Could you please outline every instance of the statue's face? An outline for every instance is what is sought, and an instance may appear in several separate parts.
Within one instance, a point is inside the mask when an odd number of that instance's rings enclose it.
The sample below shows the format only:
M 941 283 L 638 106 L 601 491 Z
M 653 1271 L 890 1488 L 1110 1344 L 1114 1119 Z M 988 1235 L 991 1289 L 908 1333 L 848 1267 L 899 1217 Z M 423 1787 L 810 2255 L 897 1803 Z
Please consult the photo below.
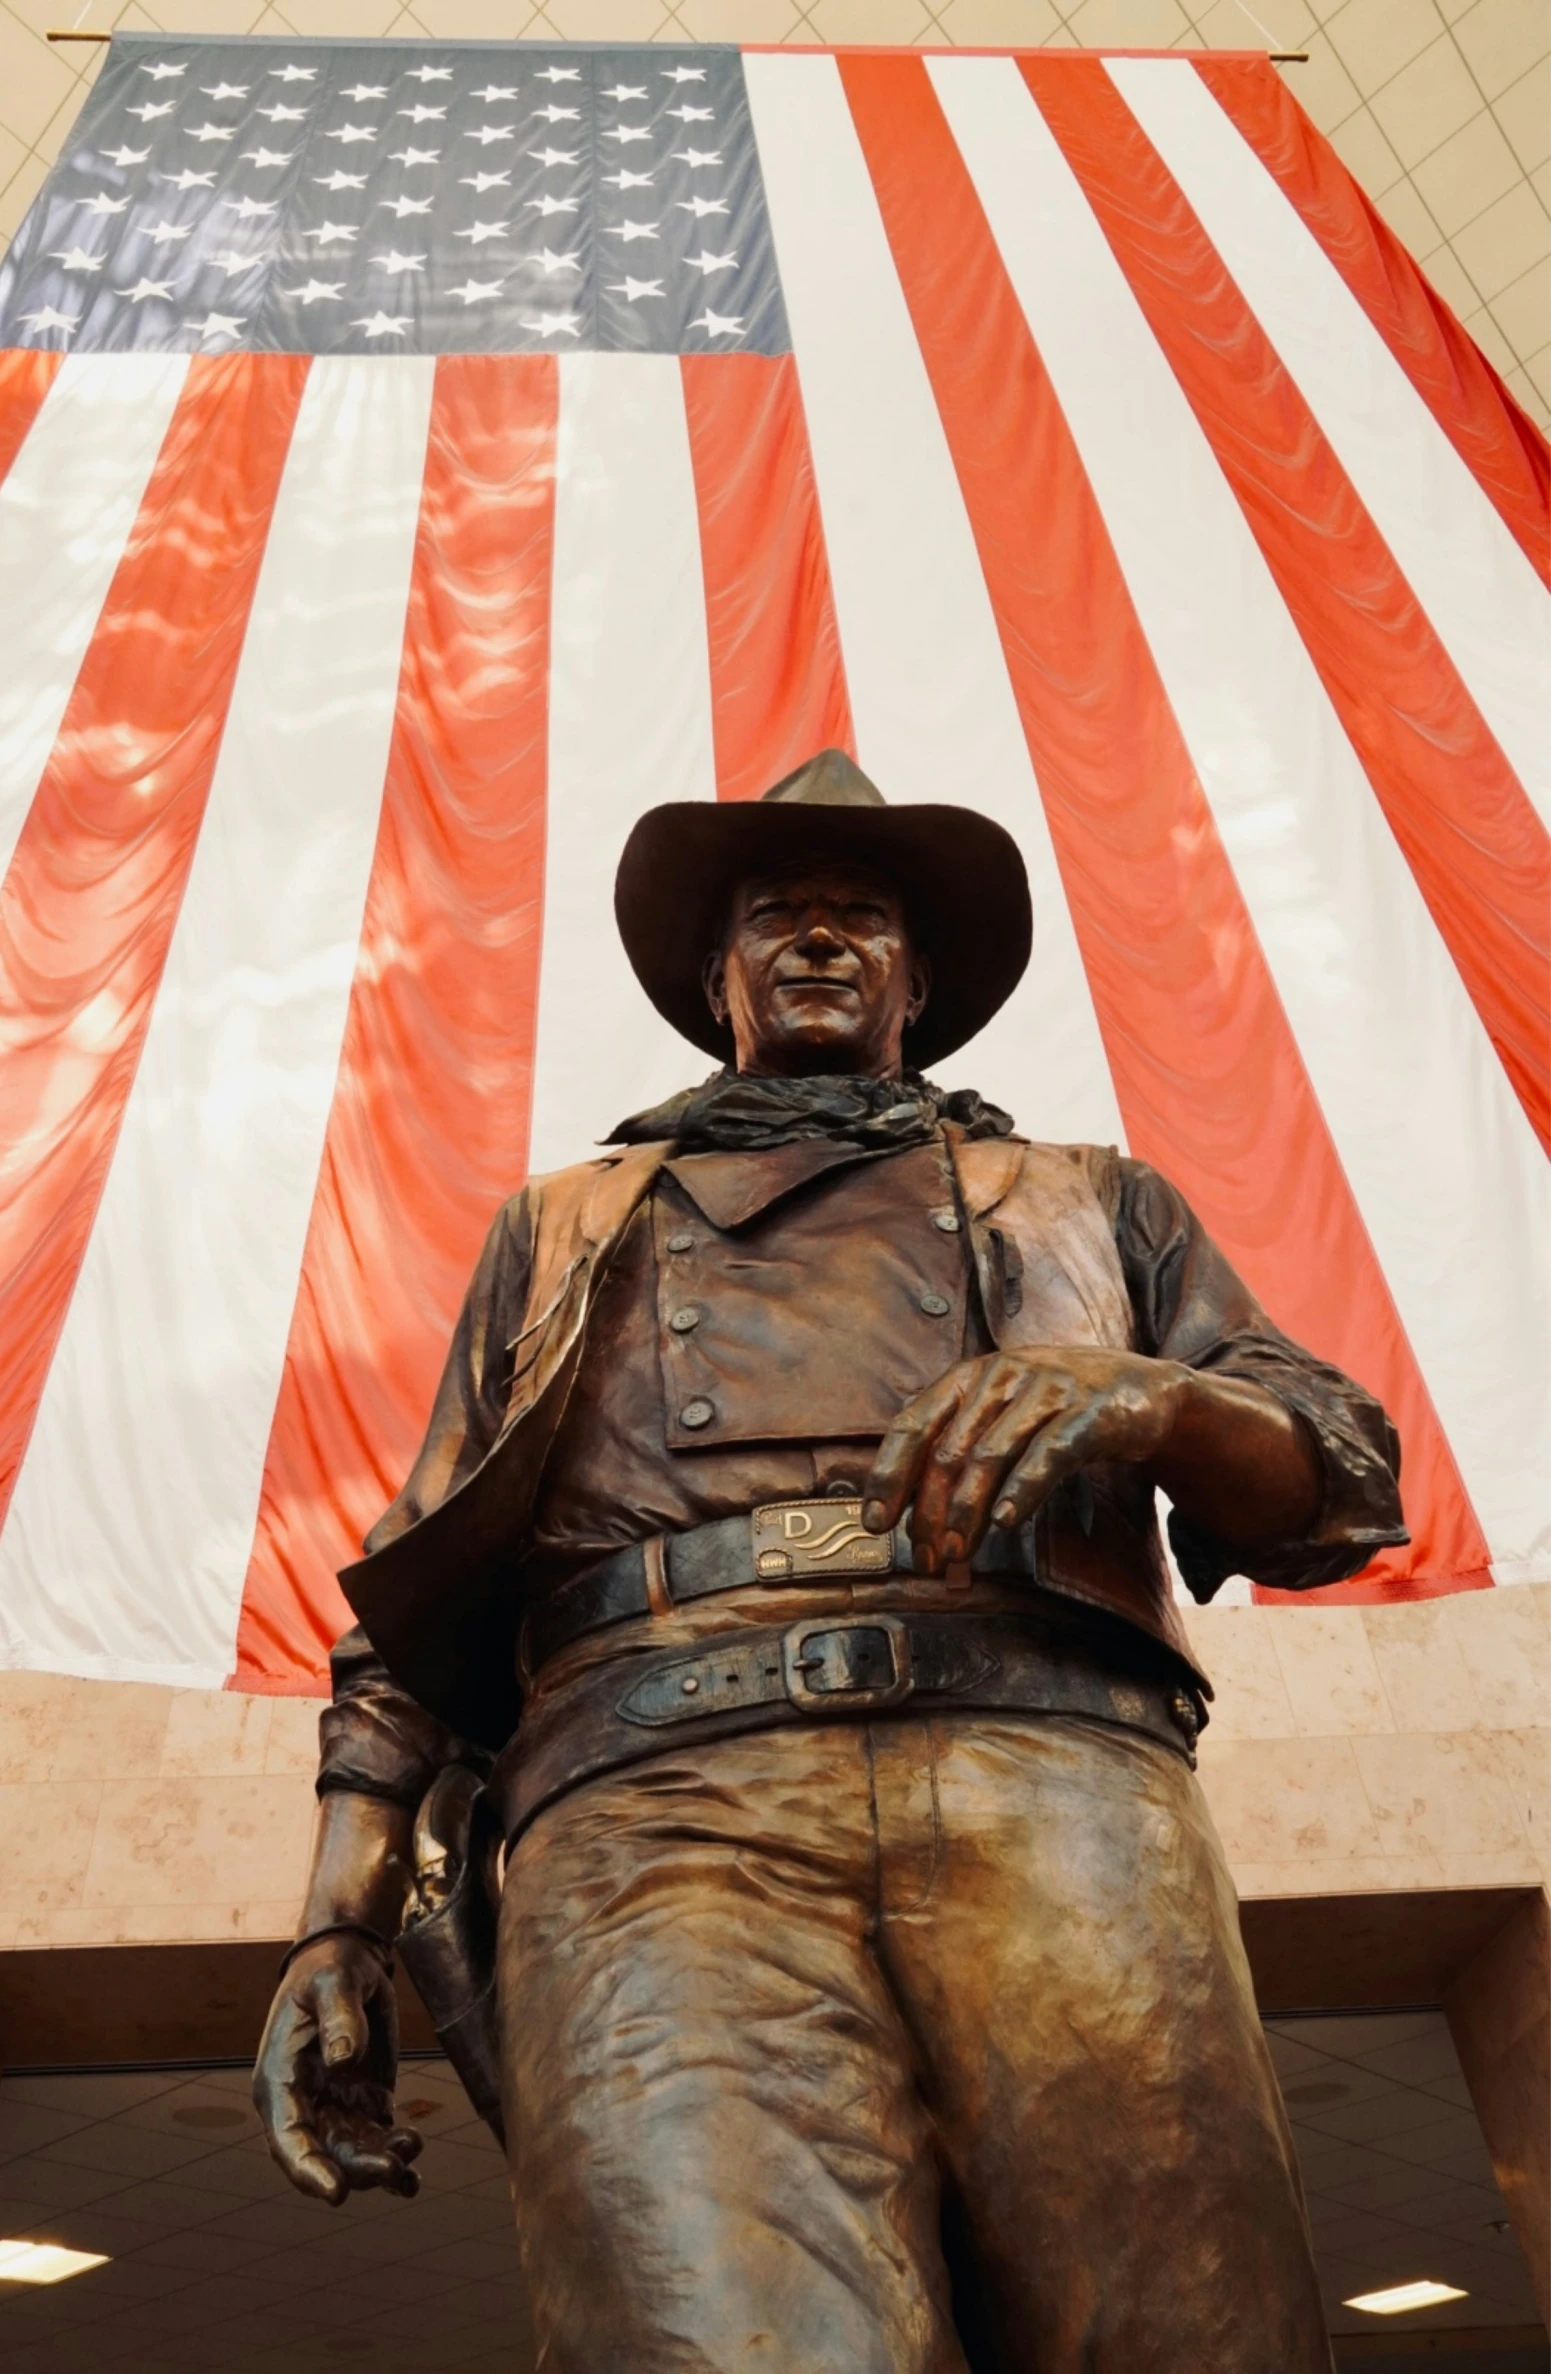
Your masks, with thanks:
M 901 901 L 891 888 L 870 876 L 843 868 L 812 868 L 750 878 L 738 888 L 730 908 L 723 950 L 706 961 L 705 988 L 714 1015 L 732 1026 L 739 1072 L 780 1076 L 833 1072 L 889 1077 L 902 1069 L 902 1036 L 925 1006 L 930 980 L 928 965 L 912 948 Z

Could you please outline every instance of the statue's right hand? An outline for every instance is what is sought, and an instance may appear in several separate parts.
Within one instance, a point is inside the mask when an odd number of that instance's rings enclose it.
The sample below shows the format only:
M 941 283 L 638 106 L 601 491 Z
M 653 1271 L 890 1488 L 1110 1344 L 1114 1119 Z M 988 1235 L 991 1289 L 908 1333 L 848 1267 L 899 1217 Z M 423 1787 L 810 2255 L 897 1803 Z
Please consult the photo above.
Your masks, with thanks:
M 287 1968 L 274 1999 L 254 2067 L 253 2096 L 273 2156 L 297 2189 L 338 2206 L 352 2189 L 384 2188 L 408 2197 L 420 2189 L 411 2163 L 423 2148 L 420 2135 L 394 2121 L 393 2089 L 397 2065 L 397 2017 L 392 1985 L 385 1967 L 364 1937 L 333 1933 L 306 1947 Z

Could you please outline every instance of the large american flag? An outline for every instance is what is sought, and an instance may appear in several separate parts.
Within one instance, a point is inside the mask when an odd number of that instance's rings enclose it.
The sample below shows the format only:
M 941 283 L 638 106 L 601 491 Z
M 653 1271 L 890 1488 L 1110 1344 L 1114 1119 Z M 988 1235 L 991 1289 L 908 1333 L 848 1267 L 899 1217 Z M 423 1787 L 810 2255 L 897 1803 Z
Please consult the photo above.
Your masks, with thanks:
M 824 743 L 850 746 L 892 799 L 965 799 L 1018 835 L 1035 889 L 1036 954 L 1013 1003 L 953 1065 L 1042 1136 L 1123 1143 L 1174 1177 L 1283 1324 L 1379 1391 L 1401 1426 L 1412 1543 L 1338 1596 L 1410 1597 L 1547 1576 L 1547 455 L 1543 444 L 1262 59 L 183 40 L 121 35 L 0 276 L 0 1656 L 13 1665 L 202 1685 L 312 1689 L 345 1612 L 333 1579 L 413 1456 L 462 1287 L 492 1210 L 525 1174 L 581 1158 L 620 1115 L 704 1071 L 629 980 L 609 914 L 613 864 L 632 818 L 661 799 L 748 797 Z

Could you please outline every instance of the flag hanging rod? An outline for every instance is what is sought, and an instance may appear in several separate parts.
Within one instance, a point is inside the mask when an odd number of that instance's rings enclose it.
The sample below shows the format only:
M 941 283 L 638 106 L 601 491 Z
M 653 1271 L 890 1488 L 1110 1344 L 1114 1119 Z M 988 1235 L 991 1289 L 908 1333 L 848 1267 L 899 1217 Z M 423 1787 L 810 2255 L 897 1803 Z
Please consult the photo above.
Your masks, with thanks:
M 48 42 L 80 42 L 102 44 L 110 42 L 114 35 L 109 31 L 81 31 L 73 30 L 49 30 L 46 35 Z M 1279 52 L 1267 52 L 1268 62 L 1279 64 L 1308 62 L 1309 53 L 1305 51 Z

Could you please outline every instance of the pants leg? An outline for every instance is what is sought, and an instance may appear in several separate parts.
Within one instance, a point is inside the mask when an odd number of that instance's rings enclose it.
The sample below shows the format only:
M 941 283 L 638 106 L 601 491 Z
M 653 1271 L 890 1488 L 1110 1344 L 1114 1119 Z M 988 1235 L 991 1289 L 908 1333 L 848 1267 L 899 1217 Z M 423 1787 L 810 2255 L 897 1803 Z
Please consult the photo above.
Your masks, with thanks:
M 519 2230 L 544 2374 L 922 2374 L 965 2374 L 945 2294 L 935 2145 L 920 2097 L 913 2049 L 871 1947 L 876 1851 L 867 1732 L 850 1724 L 720 1742 L 584 1786 L 546 1812 L 518 1844 L 506 1872 L 499 1963 L 506 2106 Z
M 1007 2374 L 1329 2374 L 1331 2362 L 1289 2132 L 1253 2000 L 1230 1881 L 1196 1782 L 1179 1757 L 1139 1736 L 1096 1724 L 964 1716 L 872 1726 L 882 1894 L 878 1955 L 920 2049 L 926 2099 L 965 2211 Z

